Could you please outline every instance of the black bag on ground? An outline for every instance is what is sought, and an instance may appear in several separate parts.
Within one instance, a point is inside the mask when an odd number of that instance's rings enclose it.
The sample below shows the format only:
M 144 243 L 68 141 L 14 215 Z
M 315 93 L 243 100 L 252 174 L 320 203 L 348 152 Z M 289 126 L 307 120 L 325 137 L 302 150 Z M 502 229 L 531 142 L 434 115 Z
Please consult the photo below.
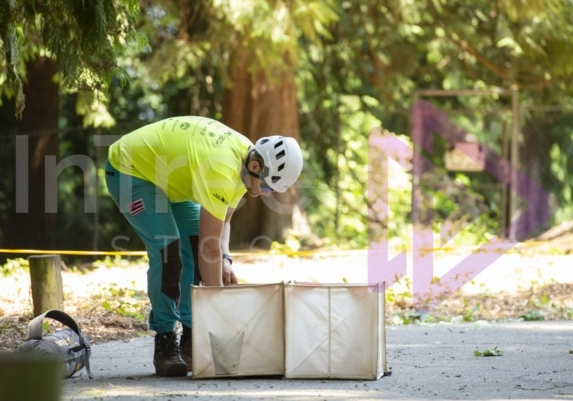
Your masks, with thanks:
M 85 367 L 89 378 L 93 378 L 89 365 L 89 359 L 91 355 L 91 346 L 89 340 L 86 335 L 82 333 L 74 319 L 62 311 L 56 310 L 48 310 L 48 311 L 36 317 L 29 323 L 28 330 L 28 335 L 25 343 L 18 348 L 18 352 L 33 352 L 40 355 L 53 356 L 60 357 L 64 363 L 63 374 L 64 378 L 68 378 L 78 371 Z M 63 324 L 68 327 L 43 336 L 43 322 L 44 318 L 50 318 Z

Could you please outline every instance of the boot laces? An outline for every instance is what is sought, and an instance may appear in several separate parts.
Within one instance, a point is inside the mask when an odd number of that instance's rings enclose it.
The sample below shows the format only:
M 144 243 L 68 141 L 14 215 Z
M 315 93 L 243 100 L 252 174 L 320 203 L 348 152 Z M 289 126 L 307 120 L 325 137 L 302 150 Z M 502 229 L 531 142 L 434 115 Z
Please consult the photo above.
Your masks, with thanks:
M 171 356 L 180 355 L 180 346 L 175 335 L 171 334 L 166 334 L 161 337 L 160 346 L 162 350 L 166 355 Z

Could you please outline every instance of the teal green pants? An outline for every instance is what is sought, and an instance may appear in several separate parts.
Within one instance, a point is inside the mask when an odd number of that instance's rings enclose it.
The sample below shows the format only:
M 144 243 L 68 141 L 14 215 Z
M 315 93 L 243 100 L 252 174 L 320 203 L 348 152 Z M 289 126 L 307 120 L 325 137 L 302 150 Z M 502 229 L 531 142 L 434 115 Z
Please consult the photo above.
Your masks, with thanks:
M 150 182 L 121 173 L 107 162 L 106 167 L 106 183 L 110 194 L 119 209 L 145 244 L 149 262 L 147 274 L 147 290 L 152 309 L 149 318 L 149 329 L 159 333 L 172 331 L 178 321 L 191 328 L 191 300 L 190 291 L 191 285 L 199 280 L 198 271 L 196 276 L 199 220 L 200 216 L 200 205 L 191 201 L 183 202 L 170 202 L 165 194 L 160 189 Z

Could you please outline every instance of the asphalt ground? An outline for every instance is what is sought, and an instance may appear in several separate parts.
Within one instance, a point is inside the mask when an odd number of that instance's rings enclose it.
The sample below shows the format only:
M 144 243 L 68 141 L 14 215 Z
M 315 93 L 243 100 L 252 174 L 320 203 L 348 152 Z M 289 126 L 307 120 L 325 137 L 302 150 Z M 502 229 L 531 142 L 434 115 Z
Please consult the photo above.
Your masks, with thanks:
M 94 345 L 91 366 L 94 379 L 90 381 L 84 369 L 73 377 L 62 381 L 61 400 L 85 400 L 191 400 L 200 399 L 223 400 L 446 400 L 502 400 L 506 399 L 569 400 L 573 397 L 573 322 L 532 322 L 490 323 L 486 322 L 422 325 L 388 326 L 386 331 L 387 343 L 387 367 L 390 374 L 374 381 L 313 379 L 297 380 L 269 377 L 209 379 L 194 379 L 190 376 L 179 378 L 164 378 L 155 376 L 152 360 L 153 352 L 153 337 L 147 336 L 134 339 L 128 342 L 116 341 Z M 498 350 L 501 356 L 475 356 L 475 350 L 482 353 L 487 350 Z
M 163 378 L 155 376 L 152 360 L 154 338 L 149 335 L 125 342 L 115 341 L 94 345 L 91 363 L 94 380 L 89 380 L 84 370 L 60 383 L 61 400 L 177 400 L 191 399 L 234 400 L 449 400 L 460 399 L 477 400 L 536 399 L 540 400 L 573 399 L 573 353 L 573 322 L 536 322 L 460 323 L 425 325 L 387 326 L 387 366 L 391 374 L 375 381 L 313 379 L 299 380 L 266 377 L 213 379 Z M 479 274 L 469 273 L 463 289 L 468 293 L 480 293 L 487 290 L 490 297 L 502 291 L 515 292 L 521 288 L 558 282 L 573 282 L 570 256 L 539 255 L 523 257 L 515 253 L 504 254 Z M 330 282 L 367 282 L 366 254 L 353 254 L 350 258 L 316 259 L 310 266 L 297 258 L 282 258 L 238 265 L 237 273 L 247 282 L 273 282 L 287 280 Z M 105 278 L 113 278 L 115 286 L 145 289 L 145 266 L 134 269 L 120 269 L 122 276 L 115 270 L 101 269 L 102 278 L 90 276 L 90 282 L 101 285 Z M 436 257 L 434 275 L 439 277 L 457 264 L 464 255 L 448 255 Z M 70 274 L 66 279 L 69 288 L 87 291 L 85 282 L 73 282 L 85 278 Z M 473 352 L 496 348 L 502 352 L 502 356 L 476 357 Z M 28 372 L 16 374 L 27 385 L 40 387 Z M 0 387 L 0 401 L 41 401 L 37 398 L 5 398 Z M 119 280 L 125 276 L 125 284 Z

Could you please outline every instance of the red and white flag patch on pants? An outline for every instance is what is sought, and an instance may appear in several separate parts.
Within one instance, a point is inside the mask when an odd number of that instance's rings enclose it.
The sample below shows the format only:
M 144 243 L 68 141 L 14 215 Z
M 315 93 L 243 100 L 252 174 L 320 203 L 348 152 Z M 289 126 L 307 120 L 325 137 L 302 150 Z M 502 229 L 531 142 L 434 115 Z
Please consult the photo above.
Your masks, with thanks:
M 129 211 L 131 216 L 133 216 L 142 211 L 145 210 L 145 206 L 143 200 L 144 199 L 138 199 L 130 204 L 129 207 Z

